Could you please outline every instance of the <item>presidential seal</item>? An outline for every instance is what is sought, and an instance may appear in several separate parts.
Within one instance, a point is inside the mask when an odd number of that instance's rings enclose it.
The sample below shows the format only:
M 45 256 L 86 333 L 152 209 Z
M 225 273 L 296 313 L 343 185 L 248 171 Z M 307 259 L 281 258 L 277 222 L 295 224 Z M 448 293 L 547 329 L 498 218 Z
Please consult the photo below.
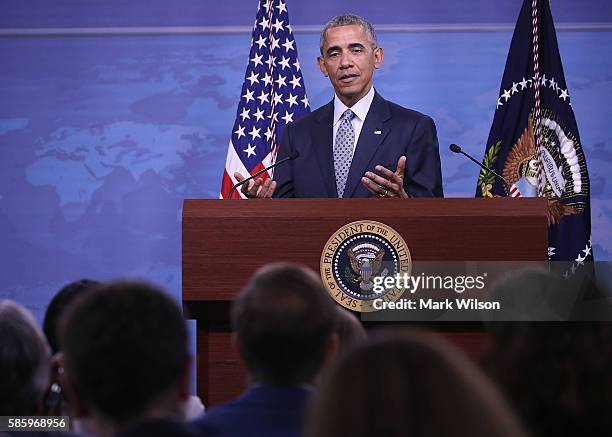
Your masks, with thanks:
M 588 176 L 583 152 L 577 137 L 565 127 L 559 117 L 550 110 L 542 110 L 542 157 L 544 184 L 543 194 L 548 200 L 548 225 L 558 224 L 564 217 L 581 213 L 584 209 L 588 198 Z M 510 184 L 516 184 L 524 197 L 536 197 L 538 184 L 537 175 L 537 160 L 534 135 L 535 123 L 534 119 L 530 115 L 528 125 L 521 136 L 509 151 L 503 170 L 503 175 Z
M 327 242 L 323 250 L 320 265 L 321 276 L 332 297 L 341 305 L 353 311 L 366 312 L 374 311 L 373 302 L 377 298 L 389 302 L 400 298 L 405 289 L 394 286 L 381 291 L 381 281 L 387 277 L 394 277 L 398 274 L 410 275 L 412 268 L 411 254 L 405 241 L 394 229 L 382 223 L 374 221 L 356 221 L 341 227 Z

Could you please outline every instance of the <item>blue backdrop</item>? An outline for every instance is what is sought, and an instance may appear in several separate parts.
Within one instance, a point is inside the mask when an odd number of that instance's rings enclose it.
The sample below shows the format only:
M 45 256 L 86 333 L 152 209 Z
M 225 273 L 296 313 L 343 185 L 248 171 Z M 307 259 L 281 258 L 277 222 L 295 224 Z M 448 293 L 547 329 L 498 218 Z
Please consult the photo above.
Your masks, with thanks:
M 154 1 L 4 0 L 0 22 L 0 298 L 9 297 L 27 305 L 40 318 L 51 296 L 65 283 L 85 276 L 99 280 L 136 275 L 165 285 L 178 299 L 181 285 L 180 256 L 181 203 L 184 198 L 217 197 L 229 139 L 245 72 L 257 0 L 239 0 L 222 9 L 219 3 L 190 0 Z M 308 96 L 314 108 L 327 102 L 333 94 L 330 85 L 317 68 L 318 30 L 329 17 L 350 9 L 380 26 L 379 41 L 385 50 L 385 62 L 375 76 L 375 85 L 384 97 L 431 115 L 438 125 L 446 196 L 473 196 L 478 169 L 446 150 L 452 141 L 479 157 L 483 155 L 513 28 L 522 1 L 440 0 L 432 2 L 385 0 L 358 5 L 346 1 L 300 2 L 288 0 L 288 9 L 295 33 Z M 561 54 L 591 178 L 594 253 L 597 259 L 612 259 L 612 228 L 611 181 L 607 175 L 612 156 L 612 135 L 609 130 L 612 71 L 612 13 L 606 0 L 585 2 L 554 0 L 551 6 L 556 21 Z

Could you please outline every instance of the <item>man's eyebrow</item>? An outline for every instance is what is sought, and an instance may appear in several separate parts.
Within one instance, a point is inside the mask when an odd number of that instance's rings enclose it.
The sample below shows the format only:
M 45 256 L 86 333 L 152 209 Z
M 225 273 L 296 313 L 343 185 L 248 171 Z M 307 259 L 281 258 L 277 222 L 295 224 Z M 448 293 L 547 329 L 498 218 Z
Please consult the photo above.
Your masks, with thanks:
M 337 46 L 332 46 L 327 49 L 326 52 L 328 55 L 334 52 L 342 50 L 341 49 L 341 47 L 336 45 Z M 347 47 L 350 49 L 361 48 L 365 48 L 365 46 L 361 43 L 352 43 Z
M 340 47 L 336 45 L 337 46 L 331 46 L 326 50 L 326 54 L 331 54 L 332 52 L 339 51 L 340 49 Z
M 359 43 L 353 43 L 348 45 L 350 49 L 359 48 L 365 48 L 365 46 L 363 44 Z

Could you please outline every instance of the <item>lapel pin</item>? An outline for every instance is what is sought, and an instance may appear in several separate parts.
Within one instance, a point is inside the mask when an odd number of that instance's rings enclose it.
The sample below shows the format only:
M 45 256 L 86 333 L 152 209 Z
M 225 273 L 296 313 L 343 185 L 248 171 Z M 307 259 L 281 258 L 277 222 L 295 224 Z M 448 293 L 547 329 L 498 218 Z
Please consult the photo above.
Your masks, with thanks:
M 381 135 L 382 133 L 382 131 L 380 130 L 375 130 L 374 133 L 374 135 Z

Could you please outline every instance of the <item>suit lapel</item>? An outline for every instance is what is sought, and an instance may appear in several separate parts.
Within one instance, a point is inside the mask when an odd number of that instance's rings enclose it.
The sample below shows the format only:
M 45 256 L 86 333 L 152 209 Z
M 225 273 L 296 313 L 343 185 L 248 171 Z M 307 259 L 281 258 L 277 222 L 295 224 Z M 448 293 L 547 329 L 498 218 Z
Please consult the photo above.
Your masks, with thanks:
M 316 118 L 319 124 L 312 133 L 313 143 L 313 147 L 320 167 L 323 180 L 329 197 L 337 197 L 337 191 L 335 179 L 335 172 L 333 160 L 333 113 L 334 109 L 333 101 L 322 107 Z
M 358 142 L 353 157 L 344 193 L 344 197 L 351 197 L 361 182 L 361 179 L 374 155 L 382 143 L 388 132 L 390 125 L 385 128 L 384 124 L 390 117 L 390 113 L 387 102 L 375 91 L 375 95 L 361 130 Z

